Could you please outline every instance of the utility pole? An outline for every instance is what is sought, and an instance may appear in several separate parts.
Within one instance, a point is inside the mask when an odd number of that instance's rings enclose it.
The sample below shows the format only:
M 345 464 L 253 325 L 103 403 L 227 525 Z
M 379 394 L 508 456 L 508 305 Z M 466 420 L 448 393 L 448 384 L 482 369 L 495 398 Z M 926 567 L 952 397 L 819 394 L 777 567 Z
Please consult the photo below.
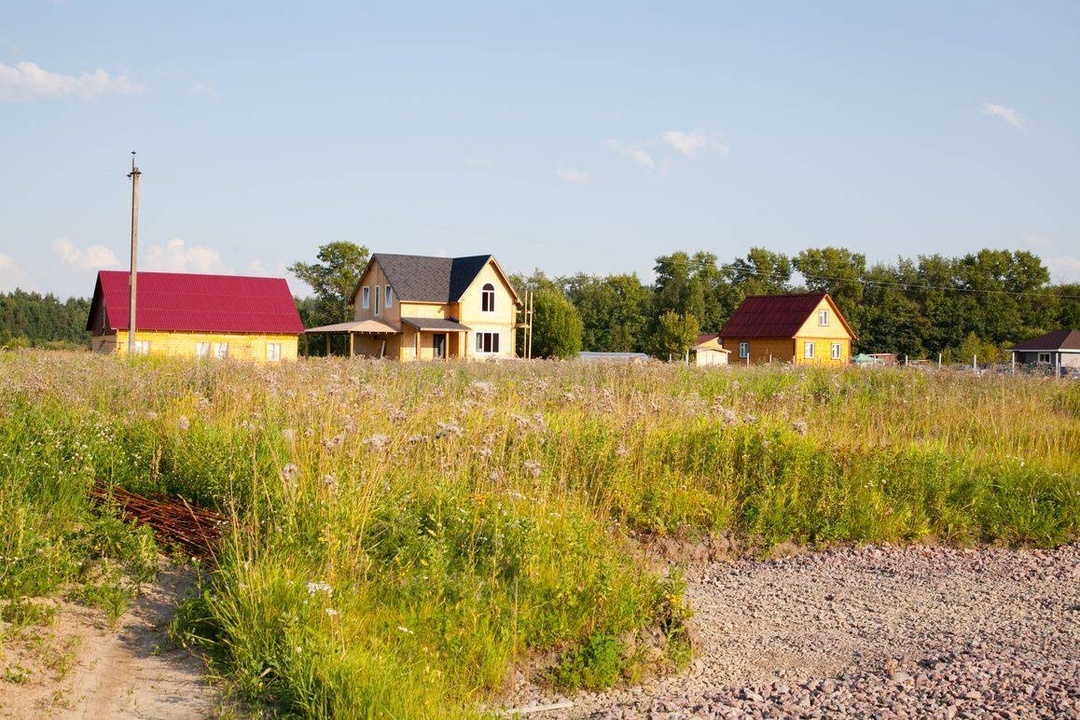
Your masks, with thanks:
M 128 355 L 132 358 L 135 354 L 136 311 L 137 261 L 138 227 L 138 187 L 140 172 L 135 163 L 136 152 L 132 150 L 132 169 L 128 176 L 132 181 L 131 229 L 130 269 L 129 282 L 130 286 L 129 307 L 129 322 Z

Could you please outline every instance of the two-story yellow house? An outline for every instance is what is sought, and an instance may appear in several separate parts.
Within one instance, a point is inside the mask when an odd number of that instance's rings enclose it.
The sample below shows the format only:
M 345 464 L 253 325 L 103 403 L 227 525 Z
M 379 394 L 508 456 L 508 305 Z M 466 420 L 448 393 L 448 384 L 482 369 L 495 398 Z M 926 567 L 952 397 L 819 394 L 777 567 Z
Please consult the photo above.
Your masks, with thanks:
M 789 362 L 796 365 L 817 364 L 846 365 L 851 359 L 851 345 L 856 336 L 827 292 L 774 296 L 752 296 L 745 298 L 720 331 L 719 335 L 725 348 L 731 351 L 731 363 Z
M 350 354 L 396 359 L 404 361 L 450 358 L 487 359 L 515 357 L 515 349 L 518 297 L 505 274 L 492 255 L 453 258 L 377 253 L 371 257 L 351 296 L 354 312 L 354 322 L 311 329 L 307 332 L 344 332 L 350 335 Z

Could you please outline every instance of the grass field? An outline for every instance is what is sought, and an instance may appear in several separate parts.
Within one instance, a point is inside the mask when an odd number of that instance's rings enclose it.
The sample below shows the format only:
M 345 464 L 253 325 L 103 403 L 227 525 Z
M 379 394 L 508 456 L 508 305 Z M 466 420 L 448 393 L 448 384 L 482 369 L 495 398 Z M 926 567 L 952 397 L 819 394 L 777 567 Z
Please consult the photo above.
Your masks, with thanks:
M 401 365 L 358 361 L 314 360 L 274 367 L 147 358 L 133 364 L 86 353 L 0 353 L 0 513 L 10 528 L 0 539 L 0 612 L 14 617 L 26 597 L 65 592 L 117 614 L 152 567 L 153 537 L 90 507 L 87 490 L 96 479 L 132 490 L 175 493 L 228 514 L 232 528 L 215 564 L 205 567 L 202 595 L 184 604 L 175 637 L 204 645 L 239 696 L 282 712 L 316 716 L 472 716 L 499 695 L 512 665 L 536 656 L 551 658 L 551 683 L 596 688 L 686 663 L 691 653 L 682 625 L 688 616 L 679 575 L 650 568 L 639 556 L 643 538 L 727 535 L 762 551 L 779 542 L 930 542 L 1052 545 L 1077 538 L 1080 525 L 1080 384 L 1047 379 L 886 370 L 701 369 L 545 363 Z

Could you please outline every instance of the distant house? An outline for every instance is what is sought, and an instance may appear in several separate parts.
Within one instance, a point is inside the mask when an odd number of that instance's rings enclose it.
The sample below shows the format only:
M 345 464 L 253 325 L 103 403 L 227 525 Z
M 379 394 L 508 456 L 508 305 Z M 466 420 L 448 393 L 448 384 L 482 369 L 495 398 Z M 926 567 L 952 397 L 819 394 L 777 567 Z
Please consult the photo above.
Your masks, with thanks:
M 1073 329 L 1063 329 L 1021 342 L 1011 348 L 1013 362 L 1019 364 L 1047 364 L 1056 368 L 1080 368 L 1080 331 Z
M 187 357 L 226 358 L 276 362 L 297 358 L 298 337 L 304 330 L 286 280 L 279 278 L 152 272 L 138 272 L 137 277 L 135 348 L 137 354 L 156 354 Z M 99 271 L 86 327 L 91 335 L 91 350 L 101 353 L 127 355 L 129 342 L 129 273 L 125 271 Z
M 727 365 L 730 351 L 722 346 L 719 333 L 701 334 L 696 339 L 694 347 L 696 365 L 701 366 Z
M 775 361 L 788 362 L 798 365 L 813 364 L 840 365 L 849 363 L 851 355 L 851 345 L 856 336 L 827 292 L 771 296 L 752 296 L 745 298 L 720 331 L 719 335 L 724 347 L 733 353 L 732 362 L 751 363 L 762 363 Z
M 354 307 L 354 321 L 309 329 L 313 333 L 346 333 L 349 337 L 350 355 L 391 358 L 404 361 L 452 358 L 487 359 L 514 357 L 518 298 L 507 277 L 492 255 L 451 258 L 379 253 L 372 256 L 350 297 Z

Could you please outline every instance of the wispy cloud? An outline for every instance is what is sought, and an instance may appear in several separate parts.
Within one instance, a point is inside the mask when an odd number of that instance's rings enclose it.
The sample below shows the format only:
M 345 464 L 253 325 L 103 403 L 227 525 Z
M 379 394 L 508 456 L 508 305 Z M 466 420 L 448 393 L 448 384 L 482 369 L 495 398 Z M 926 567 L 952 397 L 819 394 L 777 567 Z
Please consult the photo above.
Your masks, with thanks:
M 151 246 L 146 253 L 145 259 L 139 264 L 149 270 L 173 272 L 217 273 L 224 274 L 229 273 L 217 250 L 205 245 L 186 246 L 183 240 L 174 238 L 163 246 Z
M 493 164 L 491 161 L 481 158 L 473 156 L 467 156 L 464 161 L 466 167 L 470 169 L 479 170 L 487 170 L 493 168 Z
M 1026 234 L 1022 236 L 1022 241 L 1026 244 L 1033 247 L 1046 247 L 1054 244 L 1054 240 L 1047 236 L 1039 236 L 1031 234 Z
M 1020 131 L 1025 132 L 1029 130 L 1031 126 L 1029 122 L 1016 110 L 999 104 L 991 103 L 985 103 L 983 109 L 983 115 L 999 117 L 1011 126 Z
M 37 285 L 10 255 L 0 252 L 0 291 L 9 292 L 19 288 L 25 291 L 37 291 Z
M 660 175 L 665 175 L 669 168 L 667 161 L 657 161 L 650 152 L 645 149 L 640 143 L 630 144 L 625 144 L 617 140 L 610 139 L 602 143 L 605 147 L 629 159 L 641 169 Z
M 31 62 L 22 62 L 12 66 L 0 63 L 0 101 L 13 102 L 30 102 L 67 97 L 73 97 L 86 101 L 93 101 L 107 94 L 131 95 L 145 93 L 148 89 L 123 75 L 111 75 L 103 69 L 82 73 L 77 76 L 64 75 L 46 70 Z
M 663 133 L 663 141 L 682 155 L 688 158 L 695 158 L 699 156 L 712 154 L 721 157 L 728 157 L 730 153 L 730 148 L 723 140 L 722 136 L 715 130 L 701 129 L 686 131 L 670 130 Z
M 84 250 L 79 248 L 69 239 L 64 236 L 53 241 L 52 249 L 63 265 L 80 272 L 95 271 L 102 269 L 112 269 L 119 268 L 123 265 L 113 250 L 102 245 L 92 245 Z
M 1080 257 L 1072 256 L 1061 256 L 1050 258 L 1043 258 L 1052 280 L 1055 282 L 1066 283 L 1080 283 Z
M 556 171 L 556 175 L 561 182 L 572 185 L 583 186 L 588 185 L 590 181 L 590 176 L 581 170 L 559 166 Z
M 193 81 L 188 84 L 188 93 L 195 95 L 199 95 L 211 98 L 217 98 L 217 91 L 213 86 L 197 81 Z

